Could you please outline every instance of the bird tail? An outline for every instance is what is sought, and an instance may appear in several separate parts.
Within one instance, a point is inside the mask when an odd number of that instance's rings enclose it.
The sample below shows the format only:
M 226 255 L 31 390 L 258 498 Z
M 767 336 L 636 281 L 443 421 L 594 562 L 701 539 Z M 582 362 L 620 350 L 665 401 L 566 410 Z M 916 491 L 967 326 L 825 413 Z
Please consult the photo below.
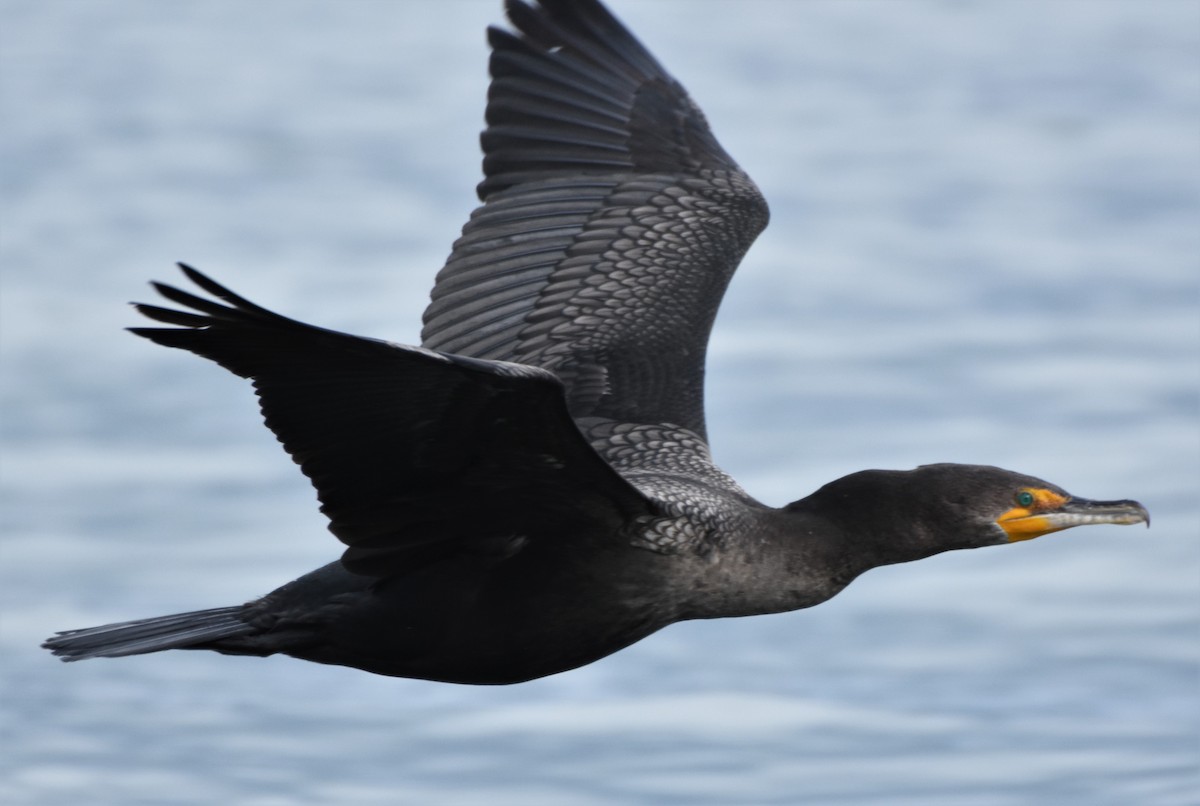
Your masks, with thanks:
M 41 645 L 67 662 L 99 657 L 117 657 L 149 653 L 168 649 L 209 647 L 213 641 L 255 632 L 255 628 L 241 618 L 245 607 L 239 605 L 170 615 L 111 624 L 91 628 L 59 632 Z

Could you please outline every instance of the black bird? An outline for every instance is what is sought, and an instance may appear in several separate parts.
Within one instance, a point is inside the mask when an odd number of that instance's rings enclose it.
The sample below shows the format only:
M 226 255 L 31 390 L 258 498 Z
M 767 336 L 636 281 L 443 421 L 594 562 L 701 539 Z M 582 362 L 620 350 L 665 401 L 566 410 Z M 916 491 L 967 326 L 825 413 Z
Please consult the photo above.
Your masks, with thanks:
M 140 313 L 169 326 L 132 329 L 159 344 L 193 351 L 254 382 L 266 423 L 315 486 L 332 531 L 348 547 L 338 560 L 247 604 L 59 633 L 44 644 L 65 660 L 132 655 L 176 648 L 265 656 L 277 653 L 394 676 L 480 684 L 515 683 L 589 664 L 679 620 L 770 613 L 817 605 L 872 567 L 921 559 L 944 551 L 1008 543 L 1083 524 L 1150 522 L 1136 501 L 1084 501 L 1043 480 L 993 467 L 935 463 L 909 471 L 866 470 L 829 483 L 809 496 L 777 510 L 757 502 L 711 461 L 702 398 L 706 341 L 723 291 L 747 248 L 767 223 L 768 209 L 757 187 L 716 142 L 700 110 L 646 49 L 596 0 L 507 1 L 514 32 L 489 28 L 491 54 L 481 201 L 436 280 L 418 348 L 349 335 L 300 323 L 254 305 L 188 266 L 185 276 L 217 301 L 158 283 L 157 292 L 186 311 L 138 304 Z

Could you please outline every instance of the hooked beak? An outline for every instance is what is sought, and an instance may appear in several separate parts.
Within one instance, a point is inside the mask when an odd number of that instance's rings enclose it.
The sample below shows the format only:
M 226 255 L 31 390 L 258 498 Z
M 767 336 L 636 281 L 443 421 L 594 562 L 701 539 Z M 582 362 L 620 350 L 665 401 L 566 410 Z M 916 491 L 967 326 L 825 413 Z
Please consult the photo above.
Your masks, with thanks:
M 1038 496 L 1038 500 L 1030 507 L 1018 507 L 1008 510 L 995 521 L 1007 534 L 1009 542 L 1028 540 L 1049 533 L 1083 525 L 1106 524 L 1126 525 L 1140 523 L 1150 524 L 1150 514 L 1140 503 L 1130 500 L 1108 501 L 1095 501 L 1078 498 L 1055 496 Z

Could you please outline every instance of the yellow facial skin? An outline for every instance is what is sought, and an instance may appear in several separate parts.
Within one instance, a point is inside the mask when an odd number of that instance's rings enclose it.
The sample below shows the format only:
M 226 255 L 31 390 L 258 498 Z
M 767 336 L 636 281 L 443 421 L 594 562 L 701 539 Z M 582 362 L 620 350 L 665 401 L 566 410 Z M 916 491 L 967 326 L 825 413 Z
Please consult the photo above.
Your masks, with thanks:
M 1027 507 L 1017 506 L 1007 511 L 998 518 L 997 522 L 1006 533 L 1010 542 L 1014 542 L 1032 539 L 1048 533 L 1068 528 L 1074 524 L 1056 525 L 1041 513 L 1052 512 L 1060 509 L 1071 500 L 1067 497 L 1046 489 L 1036 488 L 1028 488 L 1020 492 L 1032 494 L 1034 501 Z
M 1029 540 L 1045 534 L 1081 525 L 1102 524 L 1118 524 L 1149 523 L 1149 512 L 1137 502 L 1128 500 L 1105 502 L 1076 499 L 1048 489 L 1031 487 L 1018 491 L 1014 501 L 1016 505 L 997 518 L 996 522 L 1005 532 L 1009 542 Z

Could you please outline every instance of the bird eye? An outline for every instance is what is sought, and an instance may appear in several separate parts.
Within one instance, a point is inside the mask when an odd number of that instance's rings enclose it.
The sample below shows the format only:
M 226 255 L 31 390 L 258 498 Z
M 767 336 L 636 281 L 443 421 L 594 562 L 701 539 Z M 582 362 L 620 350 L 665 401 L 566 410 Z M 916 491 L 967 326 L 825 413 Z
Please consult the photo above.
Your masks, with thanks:
M 1017 504 L 1022 507 L 1029 507 L 1034 503 L 1035 497 L 1032 492 L 1026 490 L 1018 493 L 1016 499 Z

